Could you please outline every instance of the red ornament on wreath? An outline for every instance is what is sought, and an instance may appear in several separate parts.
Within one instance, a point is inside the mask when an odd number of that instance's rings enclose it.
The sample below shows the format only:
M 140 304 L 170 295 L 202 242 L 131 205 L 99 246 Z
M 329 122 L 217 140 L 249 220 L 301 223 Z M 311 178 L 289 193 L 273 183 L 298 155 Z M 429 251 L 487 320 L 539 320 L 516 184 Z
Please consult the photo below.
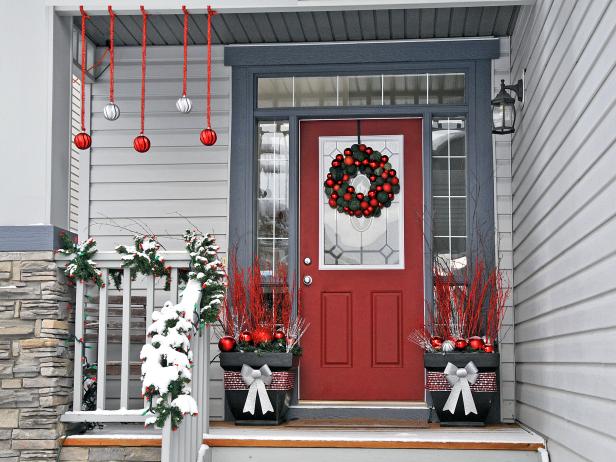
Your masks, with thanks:
M 389 207 L 400 190 L 400 182 L 396 171 L 389 162 L 389 157 L 363 144 L 355 144 L 343 150 L 344 155 L 341 161 L 341 154 L 336 155 L 332 160 L 324 185 L 324 190 L 327 196 L 328 205 L 339 212 L 350 216 L 367 218 L 381 216 L 383 207 Z M 369 190 L 365 192 L 357 192 L 350 182 L 360 174 L 366 176 L 370 183 Z

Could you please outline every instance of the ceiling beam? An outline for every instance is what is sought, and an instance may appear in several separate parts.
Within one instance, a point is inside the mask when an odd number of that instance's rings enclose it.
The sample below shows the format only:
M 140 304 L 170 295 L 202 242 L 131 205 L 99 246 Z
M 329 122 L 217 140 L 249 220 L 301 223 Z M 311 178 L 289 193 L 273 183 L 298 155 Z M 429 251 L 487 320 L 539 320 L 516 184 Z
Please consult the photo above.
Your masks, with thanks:
M 537 0 L 384 0 L 380 2 L 376 0 L 219 0 L 210 0 L 209 4 L 219 13 L 249 13 L 318 11 L 363 10 L 441 8 L 529 5 L 535 4 Z M 139 8 L 142 3 L 150 14 L 182 14 L 181 6 L 185 4 L 189 11 L 195 14 L 205 14 L 207 2 L 200 0 L 180 0 L 176 1 L 162 0 L 117 0 L 112 4 L 115 14 L 121 14 L 132 15 L 139 14 Z M 79 5 L 83 4 L 85 11 L 91 15 L 108 15 L 107 6 L 110 0 L 84 0 L 80 1 L 70 0 L 45 0 L 47 5 L 53 7 L 60 15 L 74 15 L 79 14 Z

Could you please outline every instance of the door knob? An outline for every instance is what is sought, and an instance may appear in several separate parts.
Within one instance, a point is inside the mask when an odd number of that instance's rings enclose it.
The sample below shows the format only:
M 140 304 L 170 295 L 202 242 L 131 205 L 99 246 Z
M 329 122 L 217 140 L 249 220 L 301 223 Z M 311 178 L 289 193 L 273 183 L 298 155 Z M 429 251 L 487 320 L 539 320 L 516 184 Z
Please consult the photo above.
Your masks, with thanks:
M 303 282 L 305 286 L 309 286 L 313 283 L 312 278 L 310 275 L 305 275 L 303 278 Z
M 304 260 L 304 264 L 306 265 L 310 265 L 312 262 L 311 258 L 307 257 L 305 257 Z

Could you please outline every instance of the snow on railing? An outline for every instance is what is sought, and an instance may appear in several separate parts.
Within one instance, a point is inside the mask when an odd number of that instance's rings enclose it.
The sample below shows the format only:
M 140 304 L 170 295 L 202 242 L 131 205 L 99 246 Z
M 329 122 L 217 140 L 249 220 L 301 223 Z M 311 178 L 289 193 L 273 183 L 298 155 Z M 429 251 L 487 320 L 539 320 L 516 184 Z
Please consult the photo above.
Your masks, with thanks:
M 62 420 L 69 422 L 145 422 L 149 404 L 140 398 L 141 380 L 141 365 L 139 353 L 143 344 L 149 340 L 146 334 L 147 327 L 152 323 L 152 313 L 166 301 L 179 302 L 179 271 L 188 269 L 191 260 L 186 252 L 160 252 L 167 266 L 171 268 L 170 287 L 164 292 L 161 282 L 151 275 L 138 277 L 136 281 L 131 281 L 130 268 L 122 268 L 121 256 L 114 252 L 98 252 L 94 261 L 102 273 L 102 277 L 106 284 L 102 287 L 75 280 L 76 296 L 74 311 L 74 375 L 73 408 L 62 416 Z M 211 329 L 208 325 L 199 333 L 191 338 L 193 361 L 191 388 L 200 413 L 193 417 L 187 416 L 177 430 L 173 432 L 169 418 L 162 432 L 161 460 L 165 462 L 176 461 L 197 461 L 202 446 L 203 434 L 209 432 L 209 362 Z M 119 289 L 111 282 L 110 274 L 113 270 L 122 272 L 122 281 Z M 85 382 L 95 383 L 96 390 L 86 391 Z M 57 256 L 58 261 L 69 260 L 63 256 Z

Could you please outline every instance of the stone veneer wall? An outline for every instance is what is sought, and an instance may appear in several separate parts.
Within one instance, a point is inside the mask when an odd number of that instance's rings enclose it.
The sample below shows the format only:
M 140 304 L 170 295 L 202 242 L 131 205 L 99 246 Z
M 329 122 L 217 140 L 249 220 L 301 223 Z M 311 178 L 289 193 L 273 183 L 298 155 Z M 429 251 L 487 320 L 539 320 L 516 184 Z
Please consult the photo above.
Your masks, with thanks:
M 59 418 L 68 408 L 72 400 L 72 367 L 71 350 L 66 346 L 69 335 L 68 308 L 71 302 L 72 294 L 67 285 L 63 274 L 54 261 L 54 254 L 50 251 L 36 252 L 0 252 L 0 462 L 43 461 L 55 461 L 60 440 L 64 430 Z
M 111 462 L 122 461 L 145 462 L 159 462 L 161 459 L 161 451 L 159 447 L 65 447 L 61 449 L 60 462 Z

